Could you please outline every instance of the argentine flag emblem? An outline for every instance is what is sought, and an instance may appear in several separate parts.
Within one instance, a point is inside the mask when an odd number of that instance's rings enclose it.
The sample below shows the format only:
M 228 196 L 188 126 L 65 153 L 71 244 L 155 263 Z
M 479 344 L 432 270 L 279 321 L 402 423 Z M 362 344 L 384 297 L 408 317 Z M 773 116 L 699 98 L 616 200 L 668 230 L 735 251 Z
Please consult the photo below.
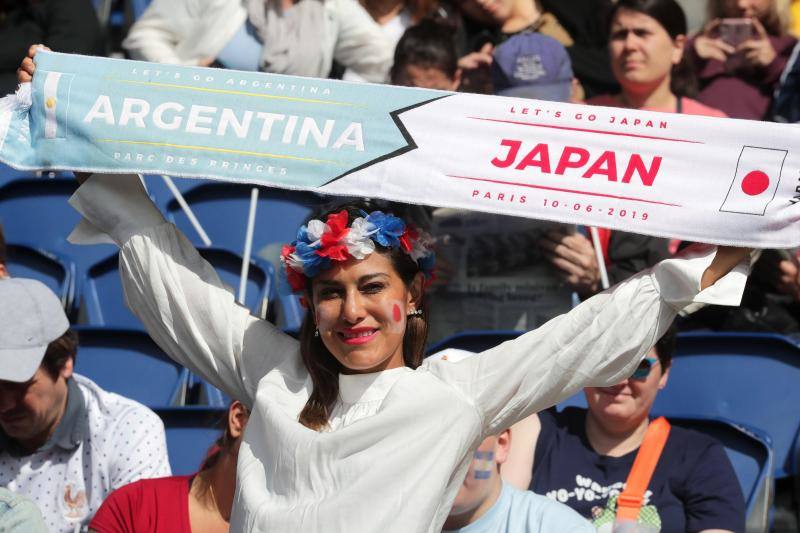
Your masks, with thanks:
M 44 137 L 47 139 L 57 139 L 66 138 L 67 128 L 67 112 L 69 104 L 69 94 L 74 74 L 66 74 L 59 72 L 47 72 L 43 85 L 44 111 Z

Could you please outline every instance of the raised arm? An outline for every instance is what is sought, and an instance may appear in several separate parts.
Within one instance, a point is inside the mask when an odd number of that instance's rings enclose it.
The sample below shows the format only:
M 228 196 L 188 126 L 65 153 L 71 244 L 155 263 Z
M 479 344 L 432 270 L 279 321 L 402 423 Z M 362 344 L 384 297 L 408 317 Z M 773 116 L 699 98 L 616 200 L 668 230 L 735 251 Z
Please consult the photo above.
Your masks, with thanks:
M 173 358 L 233 397 L 252 406 L 258 380 L 269 371 L 278 366 L 293 379 L 304 380 L 304 371 L 298 355 L 298 343 L 268 323 L 251 316 L 247 308 L 237 304 L 210 264 L 205 261 L 182 233 L 166 221 L 151 201 L 137 175 L 92 175 L 69 201 L 84 217 L 70 237 L 71 242 L 88 244 L 110 239 L 120 246 L 120 273 L 127 303 L 159 346 Z
M 656 342 L 680 310 L 694 303 L 738 304 L 750 262 L 743 260 L 748 251 L 723 247 L 717 255 L 713 247 L 687 249 L 684 258 L 668 259 L 616 286 L 587 300 L 568 313 L 555 318 L 536 330 L 478 355 L 456 363 L 432 362 L 429 369 L 470 397 L 483 421 L 484 435 L 492 435 L 531 414 L 556 404 L 586 386 L 609 386 L 629 376 L 644 355 Z

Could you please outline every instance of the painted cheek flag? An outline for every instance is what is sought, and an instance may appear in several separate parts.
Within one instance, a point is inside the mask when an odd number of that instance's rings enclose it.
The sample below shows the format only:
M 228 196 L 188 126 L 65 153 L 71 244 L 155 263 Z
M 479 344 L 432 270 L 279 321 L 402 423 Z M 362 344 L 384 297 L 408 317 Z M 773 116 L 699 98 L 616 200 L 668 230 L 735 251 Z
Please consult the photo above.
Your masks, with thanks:
M 161 174 L 212 179 L 480 211 L 600 227 L 685 240 L 765 248 L 787 248 L 800 246 L 800 128 L 790 125 L 651 112 L 316 79 L 39 52 L 34 80 L 0 102 L 0 161 L 18 169 Z

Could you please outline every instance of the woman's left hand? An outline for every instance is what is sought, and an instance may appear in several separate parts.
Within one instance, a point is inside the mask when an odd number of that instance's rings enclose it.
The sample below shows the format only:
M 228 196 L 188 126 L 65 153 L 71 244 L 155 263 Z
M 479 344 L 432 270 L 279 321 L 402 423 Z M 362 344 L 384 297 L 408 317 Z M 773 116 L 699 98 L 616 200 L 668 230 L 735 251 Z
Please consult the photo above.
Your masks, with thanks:
M 757 18 L 752 18 L 752 24 L 756 32 L 756 36 L 742 43 L 737 50 L 741 55 L 745 64 L 754 68 L 761 68 L 766 67 L 772 63 L 776 58 L 777 54 L 772 44 L 764 27 Z
M 711 263 L 702 275 L 701 282 L 701 291 L 712 285 L 727 274 L 742 261 L 750 256 L 752 249 L 727 246 L 719 246 Z

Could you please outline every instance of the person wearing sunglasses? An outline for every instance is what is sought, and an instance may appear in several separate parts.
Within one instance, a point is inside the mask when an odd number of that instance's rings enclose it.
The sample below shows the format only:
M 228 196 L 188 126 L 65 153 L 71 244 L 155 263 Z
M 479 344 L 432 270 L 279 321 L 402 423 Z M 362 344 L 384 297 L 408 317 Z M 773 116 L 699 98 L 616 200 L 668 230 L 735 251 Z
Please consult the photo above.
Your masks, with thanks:
M 658 392 L 666 386 L 675 345 L 674 325 L 656 344 L 631 377 L 611 387 L 584 388 L 588 409 L 568 407 L 559 412 L 554 409 L 544 411 L 527 421 L 528 427 L 513 427 L 521 449 L 525 431 L 530 444 L 526 449 L 528 464 L 512 457 L 504 466 L 503 477 L 517 485 L 527 483 L 529 489 L 564 503 L 592 522 L 599 531 L 610 531 L 616 515 L 616 505 L 652 420 L 650 412 Z M 638 519 L 645 531 L 678 532 L 743 532 L 745 524 L 745 503 L 734 471 L 721 445 L 706 435 L 672 425 L 646 490 Z M 533 472 L 529 478 L 520 477 L 520 471 Z

